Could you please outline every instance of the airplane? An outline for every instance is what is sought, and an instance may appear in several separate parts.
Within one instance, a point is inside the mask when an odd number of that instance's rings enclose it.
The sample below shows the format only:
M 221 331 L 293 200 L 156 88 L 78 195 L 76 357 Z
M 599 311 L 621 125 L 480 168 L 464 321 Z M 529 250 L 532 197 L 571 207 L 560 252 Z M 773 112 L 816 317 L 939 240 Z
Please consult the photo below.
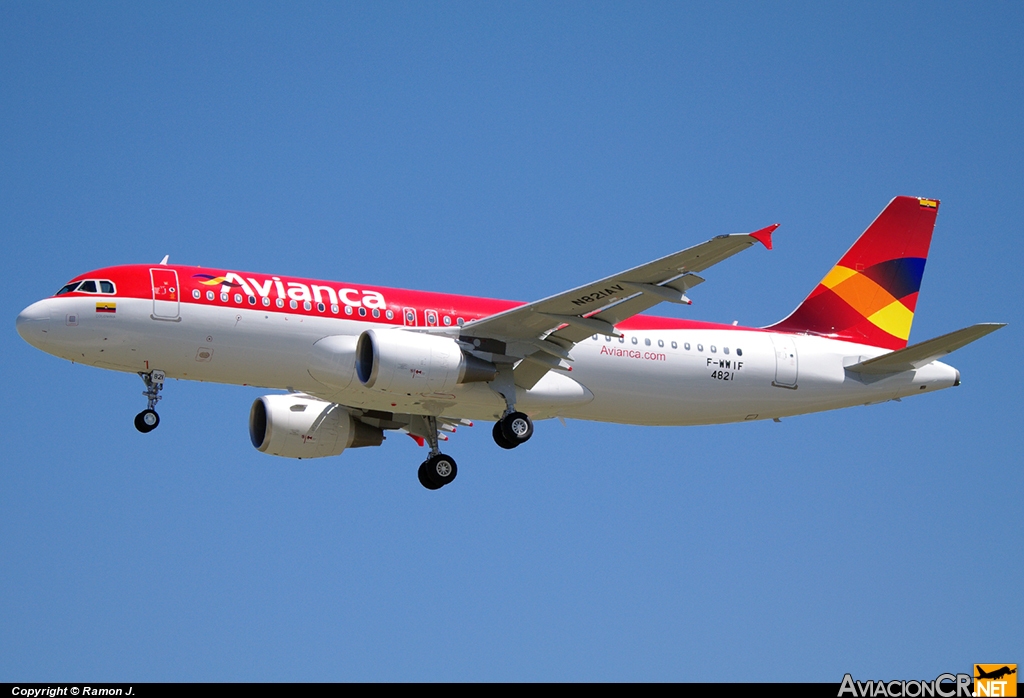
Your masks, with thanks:
M 433 491 L 453 482 L 458 464 L 438 447 L 453 431 L 476 420 L 493 421 L 492 437 L 500 448 L 514 449 L 531 439 L 535 421 L 562 418 L 645 425 L 683 426 L 764 420 L 904 398 L 960 385 L 960 372 L 937 359 L 1004 326 L 1001 322 L 978 324 L 909 346 L 908 339 L 939 205 L 935 198 L 895 197 L 790 316 L 768 327 L 754 328 L 641 314 L 662 302 L 690 305 L 689 292 L 705 280 L 698 274 L 758 243 L 770 250 L 777 224 L 752 232 L 725 235 L 585 285 L 530 303 L 168 264 L 138 264 L 101 268 L 75 277 L 54 294 L 25 308 L 16 319 L 17 332 L 32 346 L 73 362 L 140 375 L 148 406 L 134 418 L 137 430 L 146 434 L 160 425 L 156 407 L 168 378 L 257 386 L 287 392 L 258 397 L 251 407 L 247 426 L 253 447 L 266 454 L 298 459 L 340 455 L 345 449 L 382 445 L 387 431 L 405 432 L 430 452 L 417 471 L 420 484 Z
M 997 680 L 1009 675 L 1016 673 L 1016 668 L 1011 669 L 1010 667 L 1005 665 L 998 669 L 988 672 L 981 669 L 979 665 L 975 665 L 977 675 L 974 677 L 977 679 L 990 679 Z

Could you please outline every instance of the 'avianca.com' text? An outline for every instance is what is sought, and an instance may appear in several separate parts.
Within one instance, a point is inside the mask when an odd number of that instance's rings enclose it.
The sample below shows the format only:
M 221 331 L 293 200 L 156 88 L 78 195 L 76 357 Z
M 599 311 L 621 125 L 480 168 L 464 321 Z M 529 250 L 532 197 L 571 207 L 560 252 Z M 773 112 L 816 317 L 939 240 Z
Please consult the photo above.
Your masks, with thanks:
M 661 353 L 613 347 L 602 345 L 599 354 L 611 356 L 654 361 L 666 361 L 667 358 L 665 353 Z

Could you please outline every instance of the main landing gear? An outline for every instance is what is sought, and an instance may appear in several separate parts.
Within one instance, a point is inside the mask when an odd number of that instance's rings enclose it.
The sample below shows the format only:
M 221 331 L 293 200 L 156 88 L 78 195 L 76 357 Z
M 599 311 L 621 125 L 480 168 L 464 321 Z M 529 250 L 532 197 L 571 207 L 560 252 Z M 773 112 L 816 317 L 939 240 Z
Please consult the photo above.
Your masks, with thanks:
M 534 428 L 531 420 L 527 415 L 516 410 L 515 405 L 516 390 L 511 365 L 502 364 L 499 370 L 498 375 L 491 385 L 492 389 L 504 399 L 506 408 L 502 416 L 495 424 L 492 431 L 493 438 L 499 447 L 506 449 L 513 449 L 529 440 L 533 434 Z
M 158 370 L 153 370 L 149 372 L 139 372 L 139 376 L 143 379 L 147 390 L 142 394 L 147 397 L 148 403 L 147 408 L 138 414 L 134 420 L 135 428 L 142 433 L 147 433 L 159 426 L 160 418 L 154 408 L 161 397 L 159 393 L 163 386 L 165 378 L 165 372 Z
M 437 431 L 437 417 L 429 416 L 424 418 L 426 422 L 426 437 L 430 447 L 430 456 L 419 466 L 418 475 L 420 483 L 429 490 L 436 490 L 452 482 L 457 475 L 457 466 L 455 460 L 439 451 Z
M 526 414 L 514 411 L 502 417 L 493 427 L 492 434 L 494 440 L 501 448 L 512 449 L 526 442 L 532 437 L 534 429 L 532 422 Z

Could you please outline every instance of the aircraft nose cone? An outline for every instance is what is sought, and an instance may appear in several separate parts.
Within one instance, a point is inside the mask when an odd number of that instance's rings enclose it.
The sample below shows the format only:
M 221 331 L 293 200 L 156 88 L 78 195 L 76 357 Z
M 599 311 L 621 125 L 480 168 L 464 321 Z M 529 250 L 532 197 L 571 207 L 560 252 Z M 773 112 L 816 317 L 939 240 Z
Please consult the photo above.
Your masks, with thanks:
M 50 321 L 50 313 L 46 301 L 39 301 L 27 307 L 16 318 L 16 328 L 19 334 L 25 341 L 34 346 L 38 345 L 45 337 L 49 329 Z

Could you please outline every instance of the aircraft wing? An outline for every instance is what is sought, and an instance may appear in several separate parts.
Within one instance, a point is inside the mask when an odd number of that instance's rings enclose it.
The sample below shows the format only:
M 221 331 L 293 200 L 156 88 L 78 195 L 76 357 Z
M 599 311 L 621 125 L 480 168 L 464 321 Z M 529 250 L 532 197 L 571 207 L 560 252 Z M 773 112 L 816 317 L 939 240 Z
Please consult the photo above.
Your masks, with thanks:
M 690 304 L 685 292 L 705 280 L 694 273 L 710 267 L 759 242 L 771 250 L 771 234 L 779 225 L 775 224 L 751 233 L 723 235 L 698 245 L 576 288 L 466 324 L 460 331 L 460 339 L 471 341 L 477 350 L 489 353 L 494 361 L 525 359 L 515 367 L 515 385 L 531 388 L 549 369 L 567 369 L 568 351 L 576 343 L 594 334 L 618 336 L 615 325 L 664 301 Z

